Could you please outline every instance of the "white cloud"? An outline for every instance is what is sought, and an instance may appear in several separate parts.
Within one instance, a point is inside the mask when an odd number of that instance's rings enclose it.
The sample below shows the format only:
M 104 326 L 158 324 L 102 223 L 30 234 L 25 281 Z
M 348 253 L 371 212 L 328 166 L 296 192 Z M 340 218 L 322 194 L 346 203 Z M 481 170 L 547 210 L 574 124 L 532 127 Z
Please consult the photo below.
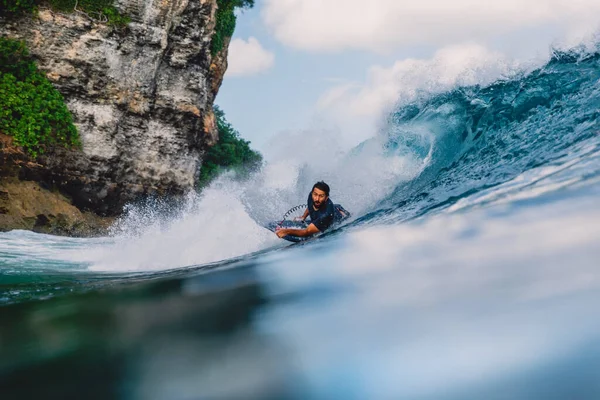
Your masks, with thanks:
M 264 49 L 258 40 L 254 37 L 250 37 L 247 42 L 242 39 L 233 39 L 229 47 L 227 77 L 238 76 L 244 76 L 253 75 L 267 70 L 273 66 L 275 57 L 274 54 Z
M 337 51 L 345 49 L 388 50 L 401 46 L 426 44 L 440 46 L 474 39 L 482 40 L 516 30 L 540 26 L 546 24 L 560 26 L 564 34 L 574 32 L 580 34 L 598 27 L 600 20 L 600 0 L 512 0 L 492 1 L 470 0 L 426 0 L 412 1 L 390 0 L 283 0 L 266 0 L 263 10 L 263 20 L 281 43 L 297 48 L 315 51 Z

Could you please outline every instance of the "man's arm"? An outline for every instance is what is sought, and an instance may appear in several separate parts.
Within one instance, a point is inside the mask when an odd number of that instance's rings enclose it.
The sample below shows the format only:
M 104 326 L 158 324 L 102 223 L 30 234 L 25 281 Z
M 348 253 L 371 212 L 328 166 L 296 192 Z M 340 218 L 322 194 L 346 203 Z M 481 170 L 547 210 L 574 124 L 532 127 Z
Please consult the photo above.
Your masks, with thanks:
M 307 208 L 301 218 L 303 222 L 304 221 L 305 221 L 309 214 L 309 209 Z
M 312 223 L 305 229 L 280 229 L 276 231 L 277 236 L 281 238 L 284 236 L 288 235 L 300 237 L 304 237 L 313 235 L 320 232 L 318 228 Z
M 308 217 L 309 213 L 308 207 L 304 212 L 304 214 L 300 217 L 296 217 L 295 216 L 294 221 L 302 221 L 304 222 L 307 217 Z

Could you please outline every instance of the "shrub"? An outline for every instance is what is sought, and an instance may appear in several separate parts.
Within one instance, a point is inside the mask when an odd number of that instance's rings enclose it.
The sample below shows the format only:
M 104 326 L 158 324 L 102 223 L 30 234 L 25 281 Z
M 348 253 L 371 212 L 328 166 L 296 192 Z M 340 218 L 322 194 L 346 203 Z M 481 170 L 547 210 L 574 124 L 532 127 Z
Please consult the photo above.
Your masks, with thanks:
M 77 10 L 84 12 L 91 18 L 101 22 L 105 22 L 110 25 L 117 26 L 124 26 L 131 21 L 127 16 L 121 15 L 113 5 L 115 0 L 20 0 L 0 0 L 0 14 L 4 14 L 10 17 L 13 17 L 28 13 L 32 13 L 37 10 L 37 6 L 43 3 L 48 5 L 55 10 L 63 12 L 74 12 L 77 5 Z
M 24 13 L 30 13 L 36 11 L 36 0 L 0 0 L 0 15 L 6 15 L 10 16 L 17 15 Z
M 65 12 L 70 12 L 74 11 L 75 7 L 79 10 L 84 12 L 94 19 L 103 22 L 116 26 L 126 26 L 130 21 L 129 17 L 122 15 L 113 5 L 115 0 L 48 0 L 51 7 L 57 10 Z
M 238 173 L 244 175 L 260 167 L 262 163 L 262 155 L 250 148 L 250 142 L 240 138 L 239 134 L 225 118 L 223 111 L 215 105 L 214 109 L 219 137 L 218 142 L 207 150 L 203 162 L 200 173 L 199 182 L 200 187 L 205 186 L 217 176 L 222 171 L 228 169 L 232 169 Z
M 24 147 L 26 151 L 34 157 L 43 152 L 47 146 L 58 145 L 69 147 L 80 145 L 78 134 L 72 121 L 72 117 L 64 102 L 62 95 L 54 88 L 50 82 L 37 68 L 23 43 L 5 38 L 0 38 L 0 131 L 13 137 L 16 144 Z
M 211 54 L 214 56 L 223 49 L 226 38 L 230 38 L 234 33 L 236 22 L 235 9 L 238 8 L 246 9 L 254 7 L 254 0 L 217 0 L 218 8 L 216 14 L 216 21 L 215 30 L 211 42 Z
M 120 14 L 116 8 L 112 6 L 102 8 L 102 13 L 106 16 L 108 24 L 114 26 L 123 27 L 127 25 L 132 20 L 128 16 Z

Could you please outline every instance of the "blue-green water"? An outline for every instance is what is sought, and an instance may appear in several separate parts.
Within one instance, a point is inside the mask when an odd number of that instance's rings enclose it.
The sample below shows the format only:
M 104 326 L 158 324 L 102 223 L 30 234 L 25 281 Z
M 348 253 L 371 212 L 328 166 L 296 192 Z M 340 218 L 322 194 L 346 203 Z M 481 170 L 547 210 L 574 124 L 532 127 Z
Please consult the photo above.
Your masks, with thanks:
M 546 66 L 525 76 L 483 87 L 463 87 L 398 107 L 380 135 L 324 166 L 311 162 L 269 166 L 248 184 L 222 179 L 201 197 L 191 196 L 184 206 L 166 213 L 151 205 L 133 207 L 111 237 L 96 239 L 61 238 L 25 232 L 0 233 L 0 398 L 233 399 L 600 399 L 600 57 L 600 53 L 557 54 Z M 351 223 L 317 240 L 287 247 L 261 226 L 304 198 L 312 181 L 323 177 L 333 185 L 335 198 L 358 217 Z

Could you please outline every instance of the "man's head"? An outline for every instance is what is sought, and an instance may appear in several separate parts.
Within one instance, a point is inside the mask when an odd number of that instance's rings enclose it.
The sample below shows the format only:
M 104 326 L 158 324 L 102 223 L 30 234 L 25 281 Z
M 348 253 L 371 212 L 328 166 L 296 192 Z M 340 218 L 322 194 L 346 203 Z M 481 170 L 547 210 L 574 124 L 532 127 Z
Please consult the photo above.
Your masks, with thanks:
M 311 194 L 314 205 L 316 208 L 320 208 L 328 199 L 330 190 L 329 186 L 323 181 L 318 181 L 320 182 L 315 183 L 312 190 Z

